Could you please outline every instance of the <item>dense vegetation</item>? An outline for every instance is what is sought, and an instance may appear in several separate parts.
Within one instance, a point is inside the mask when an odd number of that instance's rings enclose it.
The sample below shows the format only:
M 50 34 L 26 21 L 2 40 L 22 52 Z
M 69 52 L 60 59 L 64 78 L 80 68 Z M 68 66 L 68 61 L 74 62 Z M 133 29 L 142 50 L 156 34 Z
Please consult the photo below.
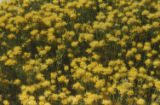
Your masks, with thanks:
M 0 104 L 3 105 L 159 105 L 160 103 L 160 6 L 158 0 L 11 0 L 7 2 L 4 0 L 0 5 Z

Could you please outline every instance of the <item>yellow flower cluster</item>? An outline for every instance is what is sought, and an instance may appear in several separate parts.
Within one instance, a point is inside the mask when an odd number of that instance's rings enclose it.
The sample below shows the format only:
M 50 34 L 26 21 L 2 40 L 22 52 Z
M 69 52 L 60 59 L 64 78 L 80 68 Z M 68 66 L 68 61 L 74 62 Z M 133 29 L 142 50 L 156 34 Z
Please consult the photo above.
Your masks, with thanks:
M 160 0 L 8 0 L 3 0 L 0 4 L 0 105 L 160 105 L 160 49 Z

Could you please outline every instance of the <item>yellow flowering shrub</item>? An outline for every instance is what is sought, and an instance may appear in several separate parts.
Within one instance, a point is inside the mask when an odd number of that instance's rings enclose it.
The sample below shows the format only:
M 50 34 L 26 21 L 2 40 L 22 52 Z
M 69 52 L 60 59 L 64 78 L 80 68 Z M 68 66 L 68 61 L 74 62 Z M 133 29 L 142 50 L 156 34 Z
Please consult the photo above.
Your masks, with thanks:
M 0 105 L 160 105 L 160 53 L 160 4 L 160 0 L 3 0 L 0 4 Z

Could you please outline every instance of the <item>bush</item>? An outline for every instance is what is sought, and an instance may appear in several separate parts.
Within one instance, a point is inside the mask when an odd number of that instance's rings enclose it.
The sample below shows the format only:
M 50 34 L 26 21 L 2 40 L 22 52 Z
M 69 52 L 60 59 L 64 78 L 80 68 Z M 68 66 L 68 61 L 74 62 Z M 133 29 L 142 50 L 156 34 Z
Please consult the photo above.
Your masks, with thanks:
M 14 0 L 6 1 L 4 0 L 0 5 L 0 104 L 7 105 L 158 105 L 160 102 L 160 57 L 159 53 L 160 35 L 160 8 L 158 0 L 76 0 Z

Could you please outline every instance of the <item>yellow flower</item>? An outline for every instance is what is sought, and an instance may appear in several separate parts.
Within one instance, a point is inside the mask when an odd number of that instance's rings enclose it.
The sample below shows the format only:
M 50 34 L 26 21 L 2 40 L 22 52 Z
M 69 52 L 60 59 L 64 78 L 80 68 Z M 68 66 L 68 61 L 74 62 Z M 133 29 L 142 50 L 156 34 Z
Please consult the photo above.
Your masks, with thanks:
M 7 44 L 4 40 L 1 44 L 1 45 L 6 47 L 7 45 Z
M 160 60 L 156 59 L 153 61 L 153 64 L 154 68 L 159 67 L 160 65 Z
M 98 47 L 99 44 L 98 41 L 92 41 L 90 44 L 91 48 L 95 48 Z
M 33 30 L 29 33 L 33 36 L 37 35 L 38 34 L 38 30 L 36 29 Z
M 59 96 L 57 94 L 53 93 L 51 96 L 51 100 L 56 101 L 57 101 Z
M 142 48 L 143 46 L 143 44 L 142 43 L 138 43 L 137 46 L 137 48 Z
M 146 66 L 149 66 L 151 63 L 152 65 L 152 63 L 151 59 L 146 59 L 145 62 Z
M 46 60 L 46 64 L 49 65 L 53 64 L 54 60 L 50 58 L 49 58 L 47 59 Z
M 3 100 L 3 104 L 6 105 L 10 105 L 9 101 L 7 100 Z
M 151 27 L 151 25 L 149 24 L 142 26 L 142 29 L 147 32 Z
M 29 58 L 31 55 L 31 53 L 24 52 L 23 58 Z
M 59 45 L 58 46 L 58 50 L 63 50 L 67 47 L 63 44 Z
M 128 26 L 123 26 L 122 29 L 123 32 L 128 32 Z
M 131 67 L 134 63 L 134 62 L 130 60 L 128 63 Z
M 78 91 L 83 91 L 85 89 L 79 82 L 75 82 L 77 83 L 73 84 L 73 89 L 74 89 Z
M 103 12 L 99 12 L 99 13 L 96 17 L 96 18 L 98 21 L 102 20 L 106 18 Z
M 59 77 L 58 78 L 58 82 L 63 83 L 64 81 L 64 83 L 68 81 L 65 81 L 69 79 L 65 78 L 67 77 L 63 75 Z
M 115 88 L 113 87 L 109 87 L 108 89 L 108 93 L 109 92 L 112 94 L 116 93 L 115 92 Z
M 39 96 L 39 100 L 41 101 L 45 101 L 45 97 L 43 96 Z
M 69 54 L 67 55 L 69 58 L 73 58 L 75 56 L 71 53 L 67 53 Z
M 16 60 L 12 59 L 8 59 L 7 61 L 6 59 L 5 65 L 8 66 L 12 66 L 16 64 L 18 62 Z
M 45 49 L 47 52 L 51 50 L 51 46 L 45 46 Z
M 16 16 L 15 21 L 16 24 L 21 24 L 26 22 L 25 18 L 24 18 L 20 16 Z
M 122 23 L 123 23 L 127 22 L 128 18 L 127 17 L 123 17 L 122 19 Z
M 44 81 L 45 79 L 43 75 L 44 74 L 39 73 L 37 74 L 36 75 L 36 79 L 39 80 Z
M 23 68 L 23 70 L 28 71 L 33 70 L 33 66 L 31 65 L 25 65 L 21 68 Z
M 154 56 L 155 55 L 158 53 L 156 50 L 152 50 L 151 52 Z
M 48 52 L 45 50 L 43 50 L 39 52 L 39 55 L 42 56 L 46 54 Z
M 40 65 L 42 71 L 43 70 L 47 70 L 48 66 L 49 65 L 43 64 Z
M 132 90 L 129 90 L 127 93 L 127 95 L 131 96 L 135 94 L 134 93 Z
M 9 57 L 10 58 L 14 58 L 14 54 L 12 50 L 8 50 L 7 53 L 7 54 Z
M 151 50 L 151 46 L 150 42 L 145 42 L 143 50 L 146 51 L 147 51 Z
M 36 101 L 34 100 L 29 100 L 28 98 L 27 102 L 28 100 L 27 105 L 37 105 Z
M 10 29 L 14 26 L 12 24 L 8 24 L 7 26 L 6 24 L 6 29 Z
M 98 89 L 100 89 L 104 86 L 105 82 L 104 80 L 100 80 L 95 83 L 95 87 Z
M 50 75 L 51 79 L 56 79 L 57 75 L 57 73 L 53 73 L 53 71 Z
M 143 10 L 142 15 L 146 16 L 150 13 L 149 12 L 148 10 Z
M 48 39 L 47 40 L 51 42 L 55 41 L 56 39 L 56 37 L 52 34 L 48 34 L 47 37 L 48 35 Z
M 40 35 L 45 35 L 43 36 L 47 35 L 47 31 L 45 30 L 41 30 L 40 33 Z
M 66 95 L 64 92 L 61 92 L 59 95 L 60 98 L 63 99 L 67 96 Z
M 151 82 L 149 82 L 148 86 L 151 87 L 153 87 L 153 83 Z
M 19 79 L 15 79 L 17 80 L 14 80 L 13 84 L 16 85 L 20 85 L 21 84 L 21 80 Z
M 0 61 L 5 61 L 9 58 L 5 55 L 3 55 L 2 57 L 1 55 Z
M 137 61 L 140 61 L 141 59 L 141 54 L 136 54 L 135 57 Z
M 136 78 L 138 73 L 136 68 L 134 67 L 133 67 L 129 70 L 128 74 L 128 78 L 130 81 L 134 81 Z
M 94 60 L 99 60 L 100 58 L 100 56 L 98 55 L 99 54 L 93 53 L 92 58 L 96 59 Z
M 15 46 L 13 50 L 13 53 L 14 55 L 18 55 L 22 53 L 22 48 L 19 46 Z
M 65 65 L 64 68 L 65 71 L 68 71 L 69 70 L 69 66 L 67 65 Z
M 159 22 L 153 22 L 152 25 L 154 28 L 158 28 L 159 26 Z
M 95 101 L 96 103 L 99 99 L 103 98 L 99 95 L 88 92 L 86 94 L 87 97 L 85 98 L 84 99 L 86 105 L 92 105 Z
M 105 75 L 109 75 L 112 74 L 113 70 L 111 67 L 104 68 L 104 71 L 103 71 Z
M 51 95 L 52 94 L 50 90 L 46 90 L 44 93 L 44 96 L 47 97 Z
M 147 53 L 147 57 L 150 57 L 148 58 L 152 57 L 152 53 Z
M 159 103 L 155 102 L 153 102 L 152 105 L 159 105 Z
M 73 41 L 71 44 L 72 47 L 77 47 L 78 46 L 78 42 L 77 41 Z
M 52 105 L 48 102 L 43 105 Z
M 151 98 L 152 98 L 153 101 L 157 96 L 156 94 L 152 94 Z
M 147 84 L 143 84 L 142 88 L 144 89 L 148 88 Z
M 145 105 L 145 100 L 141 98 L 137 100 L 137 104 L 140 105 Z
M 50 82 L 46 80 L 42 82 L 41 83 L 42 88 L 43 87 L 47 87 L 50 86 Z
M 81 25 L 80 23 L 76 23 L 75 25 L 74 23 L 74 29 L 76 30 L 80 29 Z
M 115 36 L 120 36 L 121 35 L 121 31 L 119 30 L 118 29 L 115 33 Z
M 8 35 L 8 39 L 12 40 L 10 39 L 15 39 L 16 38 L 14 34 L 10 34 Z
M 160 81 L 156 80 L 155 81 L 155 86 L 158 91 L 160 91 Z
M 140 67 L 139 70 L 139 72 L 144 74 L 148 71 L 143 67 Z
M 111 100 L 103 100 L 102 103 L 104 105 L 112 105 L 112 104 Z
M 132 50 L 133 52 L 137 52 L 137 48 L 135 48 L 136 44 L 136 42 L 134 41 L 132 41 L 132 46 L 133 46 Z
M 65 99 L 61 100 L 62 105 L 67 105 L 68 103 L 68 102 L 67 98 L 63 98 Z
M 89 42 L 87 41 L 92 41 L 94 37 L 94 35 L 92 34 L 84 33 L 80 33 L 79 39 L 77 39 L 81 42 L 84 41 Z
M 156 73 L 153 71 L 150 72 L 152 76 L 153 75 Z

